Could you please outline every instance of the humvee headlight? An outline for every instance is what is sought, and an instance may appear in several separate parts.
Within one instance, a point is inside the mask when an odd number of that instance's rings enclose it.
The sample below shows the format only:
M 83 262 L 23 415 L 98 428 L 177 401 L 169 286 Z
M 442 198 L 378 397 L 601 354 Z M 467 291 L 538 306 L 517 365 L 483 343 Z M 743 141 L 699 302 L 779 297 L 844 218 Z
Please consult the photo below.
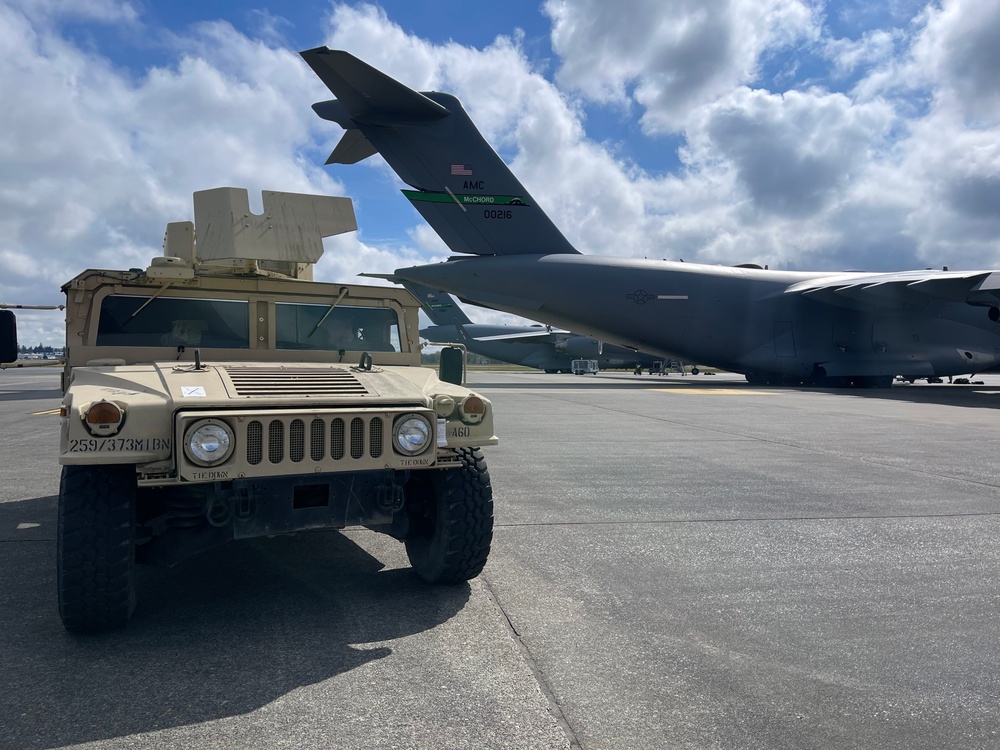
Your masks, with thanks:
M 118 404 L 105 400 L 101 400 L 86 406 L 81 413 L 84 424 L 91 434 L 104 437 L 111 436 L 119 432 L 124 423 L 125 412 Z
M 462 420 L 470 424 L 477 424 L 483 420 L 486 410 L 486 405 L 482 398 L 475 395 L 470 395 L 458 406 L 461 413 Z
M 211 466 L 219 464 L 228 458 L 232 451 L 234 442 L 233 433 L 225 423 L 217 420 L 206 420 L 196 424 L 189 429 L 185 437 L 184 444 L 185 451 L 189 459 L 202 466 Z
M 411 414 L 400 418 L 395 422 L 393 438 L 396 450 L 405 455 L 415 455 L 423 452 L 431 442 L 432 436 L 432 427 L 425 417 L 415 414 Z

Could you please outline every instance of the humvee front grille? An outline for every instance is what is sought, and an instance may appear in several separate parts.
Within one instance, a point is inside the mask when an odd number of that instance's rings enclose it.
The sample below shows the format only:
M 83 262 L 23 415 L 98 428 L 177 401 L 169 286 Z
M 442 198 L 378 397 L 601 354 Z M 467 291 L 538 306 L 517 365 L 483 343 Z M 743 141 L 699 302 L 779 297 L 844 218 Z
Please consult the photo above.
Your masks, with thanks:
M 174 435 L 178 445 L 182 445 L 193 425 L 209 420 L 224 422 L 232 432 L 233 450 L 222 462 L 210 467 L 197 465 L 185 447 L 177 452 L 178 474 L 181 481 L 221 481 L 247 478 L 319 474 L 393 469 L 432 468 L 436 461 L 434 434 L 426 451 L 418 456 L 404 455 L 393 450 L 393 425 L 398 418 L 408 414 L 421 414 L 435 430 L 437 414 L 425 407 L 400 406 L 390 408 L 254 409 L 244 409 L 183 411 L 178 413 Z
M 306 431 L 304 419 L 277 417 L 264 421 L 255 419 L 248 422 L 246 429 L 246 462 L 253 466 L 259 465 L 266 459 L 271 464 L 281 464 L 286 461 L 298 463 L 304 462 L 307 454 L 310 460 L 317 463 L 328 460 L 341 461 L 347 455 L 356 460 L 366 456 L 372 459 L 380 458 L 385 450 L 384 439 L 384 419 L 380 416 L 358 416 L 348 419 L 337 417 L 331 419 L 313 418 L 308 426 L 309 448 L 306 452 Z
M 370 391 L 347 369 L 342 367 L 225 367 L 237 395 L 245 397 L 295 397 L 363 396 L 370 395 Z

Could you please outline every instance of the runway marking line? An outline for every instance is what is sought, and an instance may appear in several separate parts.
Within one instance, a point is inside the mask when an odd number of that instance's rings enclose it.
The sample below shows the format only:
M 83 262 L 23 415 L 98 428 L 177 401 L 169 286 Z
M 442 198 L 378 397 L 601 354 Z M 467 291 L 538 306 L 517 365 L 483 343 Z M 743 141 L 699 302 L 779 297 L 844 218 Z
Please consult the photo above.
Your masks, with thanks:
M 648 389 L 655 392 L 709 395 L 778 395 L 773 391 L 750 390 L 738 388 L 704 388 L 679 386 L 674 388 L 654 388 Z
M 33 415 L 41 415 L 60 414 L 60 409 L 56 409 L 52 409 L 38 412 L 34 412 Z

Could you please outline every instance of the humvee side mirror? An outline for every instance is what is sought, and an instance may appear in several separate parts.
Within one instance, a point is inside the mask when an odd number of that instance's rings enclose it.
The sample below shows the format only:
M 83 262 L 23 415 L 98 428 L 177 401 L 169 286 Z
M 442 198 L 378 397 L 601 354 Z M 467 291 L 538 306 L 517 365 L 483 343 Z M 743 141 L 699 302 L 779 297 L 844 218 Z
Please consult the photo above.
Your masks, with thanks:
M 18 348 L 16 330 L 16 321 L 14 313 L 9 310 L 0 310 L 0 363 L 14 363 L 17 359 L 17 352 Z
M 444 347 L 440 353 L 439 378 L 442 381 L 452 383 L 458 385 L 463 385 L 465 373 L 464 370 L 464 353 L 462 349 L 457 347 Z

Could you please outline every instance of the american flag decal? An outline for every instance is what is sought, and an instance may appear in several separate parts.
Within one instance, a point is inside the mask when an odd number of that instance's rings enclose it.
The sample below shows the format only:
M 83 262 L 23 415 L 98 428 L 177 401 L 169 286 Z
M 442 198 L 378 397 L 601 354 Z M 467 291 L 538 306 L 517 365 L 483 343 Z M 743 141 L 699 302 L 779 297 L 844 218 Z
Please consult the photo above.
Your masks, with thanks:
M 451 164 L 451 176 L 472 176 L 473 173 L 471 167 L 463 164 Z

